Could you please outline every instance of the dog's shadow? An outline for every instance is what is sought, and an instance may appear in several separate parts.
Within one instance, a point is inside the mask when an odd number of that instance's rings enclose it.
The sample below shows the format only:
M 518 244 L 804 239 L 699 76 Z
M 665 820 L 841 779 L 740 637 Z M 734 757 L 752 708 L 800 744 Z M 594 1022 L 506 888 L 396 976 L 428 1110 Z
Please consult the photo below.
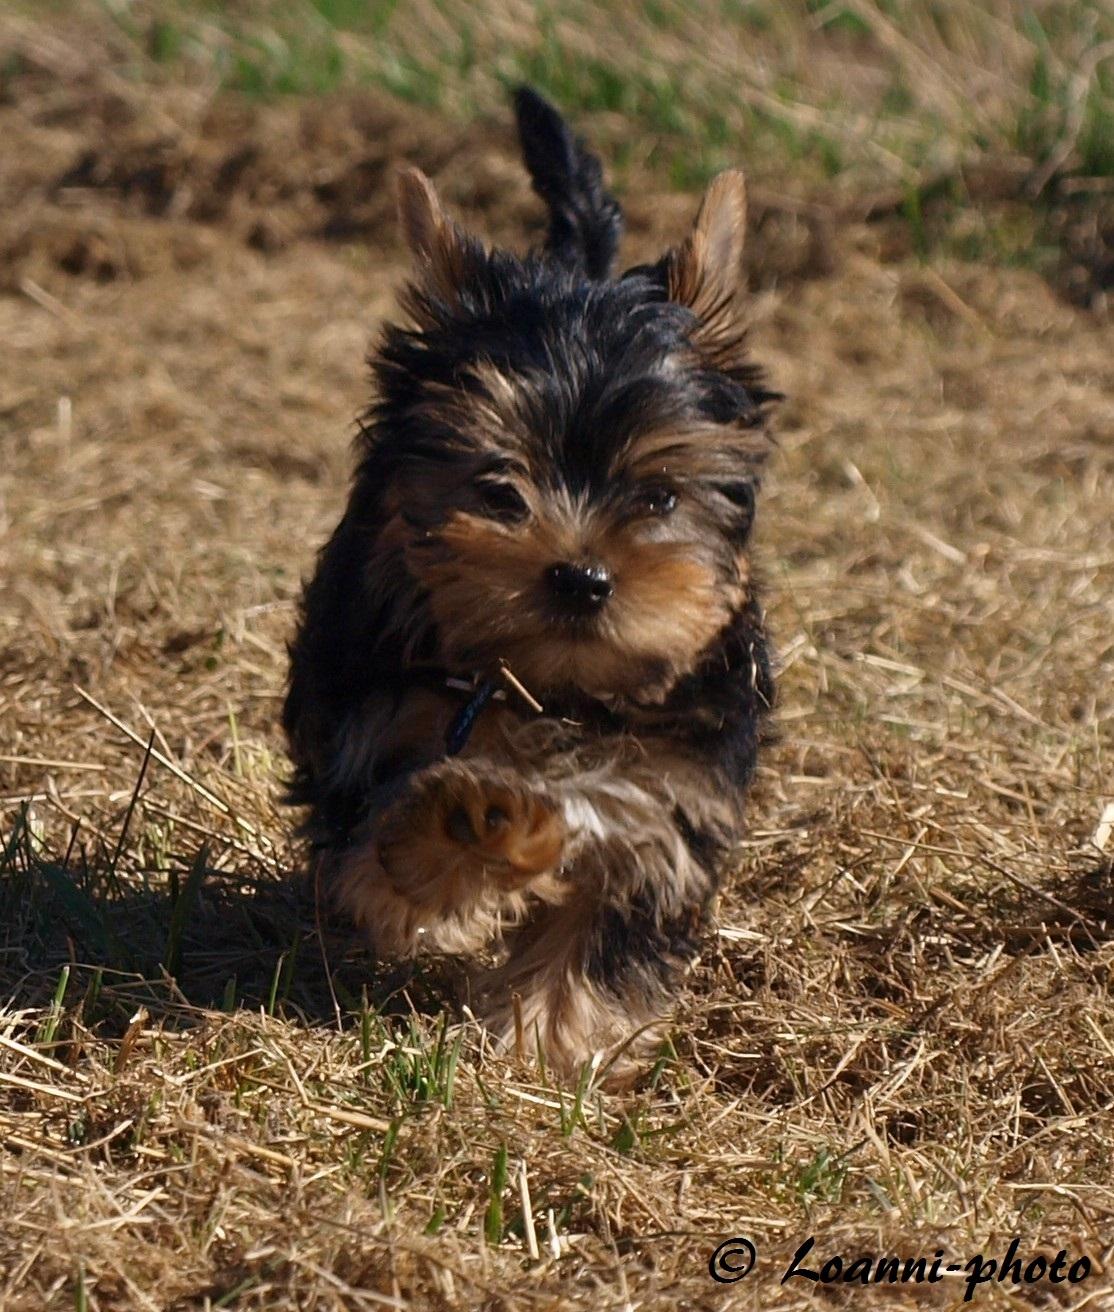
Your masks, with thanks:
M 140 1004 L 169 1027 L 193 1025 L 210 1012 L 260 1011 L 313 1025 L 349 1026 L 370 1009 L 385 1017 L 455 1011 L 463 988 L 462 969 L 448 958 L 392 965 L 377 961 L 346 926 L 331 919 L 320 905 L 311 877 L 216 867 L 202 848 L 189 864 L 175 863 L 137 875 L 118 872 L 111 854 L 69 853 L 57 861 L 46 858 L 19 825 L 0 846 L 0 991 L 9 1007 L 30 1012 L 79 1006 L 82 1020 L 106 1036 L 125 1027 Z

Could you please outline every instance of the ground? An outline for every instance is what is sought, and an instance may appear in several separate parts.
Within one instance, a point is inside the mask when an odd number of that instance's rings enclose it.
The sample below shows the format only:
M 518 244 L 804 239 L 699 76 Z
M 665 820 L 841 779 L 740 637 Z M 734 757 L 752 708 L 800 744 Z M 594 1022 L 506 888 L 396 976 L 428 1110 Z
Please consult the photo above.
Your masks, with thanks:
M 786 396 L 760 517 L 759 553 L 781 676 L 777 726 L 752 795 L 748 839 L 658 1065 L 632 1092 L 601 1093 L 589 1068 L 574 1090 L 484 1050 L 483 1036 L 453 1004 L 454 963 L 388 970 L 318 915 L 281 785 L 286 765 L 277 722 L 298 585 L 343 505 L 354 417 L 368 399 L 364 355 L 405 271 L 393 226 L 389 170 L 404 159 L 433 172 L 453 208 L 493 238 L 523 247 L 541 228 L 497 100 L 468 119 L 368 82 L 275 98 L 155 70 L 138 78 L 118 30 L 97 12 L 44 16 L 26 8 L 0 20 L 0 343 L 0 815 L 0 1307 L 7 1309 L 674 1308 L 957 1307 L 968 1277 L 867 1289 L 780 1279 L 795 1249 L 814 1234 L 813 1269 L 831 1254 L 998 1258 L 1017 1235 L 1022 1256 L 1091 1260 L 1082 1283 L 980 1284 L 976 1306 L 1114 1307 L 1114 835 L 1114 342 L 1101 211 L 1073 209 L 1085 187 L 1060 187 L 1057 203 L 1021 199 L 1019 161 L 980 162 L 982 184 L 935 218 L 864 172 L 795 188 L 763 154 L 755 178 L 751 251 L 753 350 Z M 677 236 L 695 208 L 694 184 L 665 147 L 662 165 L 629 147 L 621 174 L 632 263 Z M 965 230 L 1016 232 L 1018 212 L 1045 216 L 1024 229 L 1041 259 L 995 258 L 958 240 Z M 708 1258 L 730 1236 L 750 1237 L 758 1262 L 737 1284 L 712 1280 Z M 614 145 L 633 119 L 587 105 L 584 121 Z

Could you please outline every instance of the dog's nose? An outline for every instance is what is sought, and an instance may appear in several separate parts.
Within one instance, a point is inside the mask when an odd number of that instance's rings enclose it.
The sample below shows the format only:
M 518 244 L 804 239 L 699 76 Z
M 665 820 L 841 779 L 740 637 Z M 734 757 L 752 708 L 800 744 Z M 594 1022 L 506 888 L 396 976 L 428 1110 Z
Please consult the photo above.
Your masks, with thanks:
M 609 573 L 602 565 L 561 562 L 547 568 L 544 575 L 549 591 L 565 609 L 582 614 L 589 614 L 599 610 L 613 593 L 613 583 Z

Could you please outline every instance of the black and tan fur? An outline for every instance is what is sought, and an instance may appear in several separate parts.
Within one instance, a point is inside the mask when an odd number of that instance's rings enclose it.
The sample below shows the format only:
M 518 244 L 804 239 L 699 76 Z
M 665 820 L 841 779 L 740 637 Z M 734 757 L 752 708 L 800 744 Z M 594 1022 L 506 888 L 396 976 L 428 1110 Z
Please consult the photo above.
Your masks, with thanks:
M 363 423 L 351 500 L 306 589 L 283 718 L 296 768 L 292 799 L 310 808 L 309 826 L 334 899 L 387 955 L 502 947 L 503 963 L 475 980 L 483 1015 L 500 1041 L 542 1042 L 550 1063 L 570 1070 L 598 1050 L 636 1054 L 667 1016 L 677 974 L 697 949 L 708 907 L 742 823 L 742 803 L 772 691 L 762 619 L 747 556 L 771 393 L 746 357 L 740 314 L 745 192 L 741 174 L 725 172 L 710 185 L 689 235 L 658 262 L 611 276 L 622 221 L 596 161 L 542 98 L 522 90 L 516 104 L 527 165 L 551 215 L 547 245 L 523 258 L 486 248 L 447 217 L 430 182 L 414 169 L 399 178 L 400 223 L 417 268 L 401 300 L 409 323 L 387 328 L 372 360 L 377 396 Z M 445 748 L 472 688 L 507 671 L 532 696 L 530 703 L 510 684 L 480 711 L 458 755 Z

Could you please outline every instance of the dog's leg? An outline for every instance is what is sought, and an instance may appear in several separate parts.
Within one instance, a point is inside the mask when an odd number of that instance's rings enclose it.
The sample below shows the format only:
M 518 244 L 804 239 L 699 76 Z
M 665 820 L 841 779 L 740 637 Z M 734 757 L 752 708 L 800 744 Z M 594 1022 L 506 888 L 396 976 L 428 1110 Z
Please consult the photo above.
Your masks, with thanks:
M 547 1061 L 563 1073 L 570 1074 L 599 1051 L 609 1063 L 609 1082 L 621 1083 L 637 1070 L 648 1049 L 662 1039 L 679 974 L 696 953 L 706 907 L 715 885 L 714 875 L 695 859 L 675 819 L 675 799 L 639 786 L 626 778 L 608 779 L 598 773 L 563 792 L 570 858 L 563 873 L 567 894 L 560 904 L 539 906 L 513 939 L 506 964 L 476 983 L 482 1011 L 501 1048 L 522 1048 L 528 1058 L 540 1043 Z
M 396 800 L 386 807 L 338 861 L 333 883 L 336 899 L 371 935 L 377 948 L 386 955 L 404 955 L 422 946 L 458 952 L 480 946 L 496 932 L 501 920 L 521 918 L 528 892 L 541 897 L 557 895 L 555 873 L 562 861 L 566 823 L 560 809 L 513 772 L 481 759 L 442 762 L 411 775 Z

